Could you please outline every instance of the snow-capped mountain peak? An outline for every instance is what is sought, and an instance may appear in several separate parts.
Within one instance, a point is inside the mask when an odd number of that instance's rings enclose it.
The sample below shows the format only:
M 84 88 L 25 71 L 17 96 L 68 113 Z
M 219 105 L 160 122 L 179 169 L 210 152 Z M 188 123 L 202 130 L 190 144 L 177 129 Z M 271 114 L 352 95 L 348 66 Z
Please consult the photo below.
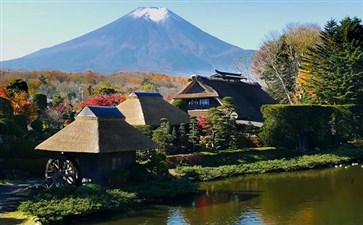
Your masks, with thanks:
M 235 71 L 235 62 L 241 58 L 250 59 L 253 53 L 229 44 L 201 30 L 172 11 L 165 8 L 147 7 L 136 9 L 114 21 L 100 28 L 73 39 L 48 48 L 43 49 L 23 57 L 16 59 L 1 62 L 2 68 L 7 69 L 31 70 L 40 69 L 51 69 L 75 72 L 89 70 L 104 73 L 111 73 L 121 71 L 142 71 L 181 75 L 185 75 L 193 73 L 202 74 L 207 74 L 215 69 L 229 71 Z
M 163 7 L 160 8 L 156 7 L 143 7 L 137 9 L 130 14 L 132 17 L 137 18 L 143 17 L 151 20 L 157 23 L 165 21 L 168 18 L 169 14 L 169 10 Z

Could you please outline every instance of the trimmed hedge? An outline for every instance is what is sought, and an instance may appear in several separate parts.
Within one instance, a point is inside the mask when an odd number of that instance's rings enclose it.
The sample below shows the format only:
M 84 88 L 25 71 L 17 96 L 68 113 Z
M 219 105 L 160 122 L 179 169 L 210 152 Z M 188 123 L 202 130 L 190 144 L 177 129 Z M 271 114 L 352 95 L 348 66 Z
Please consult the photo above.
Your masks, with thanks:
M 354 105 L 339 105 L 335 106 L 325 105 L 263 105 L 261 109 L 265 122 L 259 135 L 260 138 L 264 145 L 269 146 L 292 148 L 296 147 L 299 139 L 299 135 L 304 131 L 312 131 L 312 140 L 313 146 L 318 147 L 334 146 L 363 136 L 362 106 Z

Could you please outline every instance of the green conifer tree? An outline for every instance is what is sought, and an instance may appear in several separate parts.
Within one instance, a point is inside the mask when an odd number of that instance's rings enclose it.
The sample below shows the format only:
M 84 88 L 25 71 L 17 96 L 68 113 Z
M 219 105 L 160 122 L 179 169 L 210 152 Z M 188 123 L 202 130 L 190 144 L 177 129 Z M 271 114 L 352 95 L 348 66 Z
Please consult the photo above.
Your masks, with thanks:
M 347 17 L 338 23 L 334 20 L 329 20 L 321 34 L 322 41 L 315 48 L 311 49 L 304 59 L 302 68 L 309 72 L 312 78 L 308 82 L 310 88 L 316 96 L 315 103 L 326 104 L 363 104 L 363 26 L 360 19 Z
M 198 127 L 198 122 L 196 117 L 191 117 L 189 125 L 189 130 L 187 134 L 188 140 L 188 141 L 190 144 L 192 149 L 190 150 L 195 151 L 200 149 L 200 138 L 199 131 L 197 125 Z

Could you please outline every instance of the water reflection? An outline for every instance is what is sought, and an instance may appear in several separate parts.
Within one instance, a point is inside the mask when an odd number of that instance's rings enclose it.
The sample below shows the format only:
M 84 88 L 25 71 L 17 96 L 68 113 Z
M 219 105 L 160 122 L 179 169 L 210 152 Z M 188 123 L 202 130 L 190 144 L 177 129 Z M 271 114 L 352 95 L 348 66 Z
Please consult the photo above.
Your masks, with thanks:
M 109 218 L 108 222 L 94 223 L 100 225 L 129 224 L 127 225 L 142 224 L 148 225 L 155 224 L 182 225 L 208 225 L 230 224 L 237 225 L 258 225 L 262 224 L 273 225 L 285 224 L 298 225 L 350 225 L 363 224 L 363 168 L 356 167 L 329 169 L 317 171 L 305 171 L 293 173 L 273 174 L 242 177 L 223 181 L 200 183 L 201 188 L 206 191 L 203 195 L 180 199 L 168 205 L 159 205 L 127 217 L 119 218 Z M 87 224 L 92 224 L 88 220 Z

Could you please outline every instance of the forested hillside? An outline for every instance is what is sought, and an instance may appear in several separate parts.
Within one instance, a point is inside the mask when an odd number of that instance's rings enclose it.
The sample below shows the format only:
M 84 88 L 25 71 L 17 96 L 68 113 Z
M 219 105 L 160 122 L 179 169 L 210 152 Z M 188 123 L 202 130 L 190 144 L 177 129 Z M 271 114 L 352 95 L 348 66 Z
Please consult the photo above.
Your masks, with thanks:
M 166 98 L 172 96 L 186 84 L 187 80 L 183 77 L 174 77 L 163 74 L 153 73 L 131 72 L 123 72 L 106 75 L 95 73 L 90 71 L 79 73 L 66 73 L 58 71 L 6 71 L 0 70 L 0 84 L 5 87 L 9 85 L 13 81 L 17 79 L 22 79 L 28 84 L 29 90 L 29 94 L 32 95 L 39 93 L 46 95 L 48 99 L 52 99 L 55 95 L 71 99 L 73 104 L 80 103 L 95 96 L 114 93 L 119 93 L 125 95 L 135 91 L 159 92 Z

